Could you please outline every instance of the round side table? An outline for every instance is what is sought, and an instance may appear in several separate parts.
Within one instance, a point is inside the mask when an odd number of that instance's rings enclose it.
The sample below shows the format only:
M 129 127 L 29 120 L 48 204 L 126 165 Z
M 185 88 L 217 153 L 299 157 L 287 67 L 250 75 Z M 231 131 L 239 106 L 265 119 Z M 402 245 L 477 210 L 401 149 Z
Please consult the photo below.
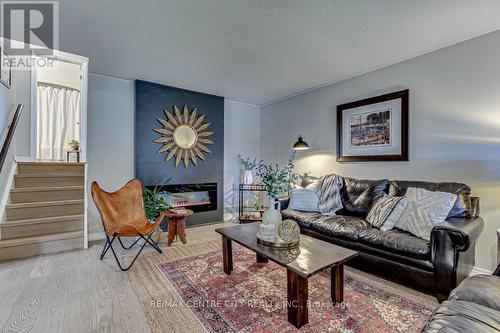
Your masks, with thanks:
M 166 211 L 164 216 L 168 218 L 168 234 L 167 245 L 169 246 L 173 243 L 175 236 L 179 236 L 179 237 L 183 244 L 187 243 L 185 227 L 186 229 L 186 217 L 193 214 L 192 210 L 187 209 L 185 210 L 181 210 L 177 212 L 173 211 Z

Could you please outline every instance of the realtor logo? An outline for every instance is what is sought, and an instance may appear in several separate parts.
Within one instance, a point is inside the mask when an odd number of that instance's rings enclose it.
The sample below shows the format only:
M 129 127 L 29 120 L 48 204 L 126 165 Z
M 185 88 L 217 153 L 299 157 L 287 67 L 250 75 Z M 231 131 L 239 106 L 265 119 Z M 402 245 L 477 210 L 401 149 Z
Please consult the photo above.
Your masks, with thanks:
M 3 39 L 3 47 L 6 53 L 12 56 L 30 56 L 33 50 L 40 55 L 51 55 L 53 49 L 58 49 L 59 29 L 59 24 L 58 20 L 59 10 L 57 1 L 0 1 L 1 5 L 1 31 Z

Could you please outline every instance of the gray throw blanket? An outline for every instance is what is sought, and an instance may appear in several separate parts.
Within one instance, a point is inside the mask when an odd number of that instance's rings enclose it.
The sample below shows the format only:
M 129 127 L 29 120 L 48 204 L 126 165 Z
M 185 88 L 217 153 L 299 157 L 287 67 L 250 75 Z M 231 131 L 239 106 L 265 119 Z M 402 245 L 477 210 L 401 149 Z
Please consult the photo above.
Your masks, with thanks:
M 320 213 L 324 215 L 334 215 L 339 210 L 343 208 L 340 195 L 340 190 L 343 185 L 342 179 L 338 176 L 333 174 L 329 175 L 323 176 L 318 180 L 316 192 L 319 197 L 319 203 L 318 205 Z

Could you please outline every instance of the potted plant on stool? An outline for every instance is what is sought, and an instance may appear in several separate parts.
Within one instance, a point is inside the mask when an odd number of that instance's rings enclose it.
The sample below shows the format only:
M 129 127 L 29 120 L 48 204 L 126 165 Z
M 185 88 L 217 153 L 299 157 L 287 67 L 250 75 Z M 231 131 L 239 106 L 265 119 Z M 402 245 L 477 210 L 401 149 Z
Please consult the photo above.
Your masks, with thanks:
M 145 213 L 149 221 L 155 221 L 161 213 L 167 211 L 171 208 L 169 204 L 163 195 L 163 191 L 160 191 L 161 185 L 157 185 L 152 189 L 144 188 L 144 203 Z M 153 237 L 154 241 L 158 243 L 161 237 L 161 230 L 159 226 Z M 169 182 L 171 178 L 170 178 L 163 183 L 165 184 Z

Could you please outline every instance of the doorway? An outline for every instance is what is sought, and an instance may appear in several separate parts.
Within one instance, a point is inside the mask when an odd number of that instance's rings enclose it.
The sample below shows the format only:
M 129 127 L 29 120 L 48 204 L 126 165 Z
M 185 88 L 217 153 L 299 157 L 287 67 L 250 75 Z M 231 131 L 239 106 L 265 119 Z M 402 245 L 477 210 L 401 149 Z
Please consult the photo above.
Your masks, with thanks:
M 34 61 L 34 63 L 51 64 L 41 67 L 33 66 L 32 71 L 31 89 L 32 93 L 31 100 L 31 130 L 30 159 L 36 161 L 73 162 L 86 163 L 86 117 L 87 95 L 87 73 L 88 59 L 86 58 L 57 51 L 55 55 L 50 56 L 50 61 Z
M 79 142 L 79 163 L 83 165 L 84 173 L 84 232 L 83 243 L 84 248 L 88 248 L 88 216 L 87 209 L 88 205 L 87 162 L 87 102 L 88 80 L 88 58 L 56 50 L 52 50 L 52 55 L 32 54 L 31 83 L 31 101 L 30 116 L 31 120 L 30 143 L 30 156 L 26 158 L 18 157 L 17 162 L 26 159 L 32 162 L 40 162 L 52 164 L 67 164 L 68 152 L 73 149 L 69 143 L 74 140 Z M 75 154 L 70 154 L 70 162 L 77 162 Z M 42 68 L 37 64 L 44 64 L 46 68 Z

